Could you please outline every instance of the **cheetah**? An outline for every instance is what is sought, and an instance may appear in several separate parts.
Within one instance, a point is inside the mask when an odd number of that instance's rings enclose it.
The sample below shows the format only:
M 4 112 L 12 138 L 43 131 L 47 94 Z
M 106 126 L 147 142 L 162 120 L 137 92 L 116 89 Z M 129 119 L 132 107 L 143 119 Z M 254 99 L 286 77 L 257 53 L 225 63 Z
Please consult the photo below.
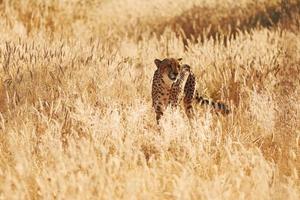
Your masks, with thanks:
M 157 123 L 158 123 L 164 111 L 168 106 L 175 107 L 183 100 L 185 112 L 188 118 L 192 118 L 194 114 L 193 107 L 193 101 L 201 105 L 208 105 L 224 114 L 228 114 L 230 111 L 225 104 L 213 101 L 205 98 L 199 95 L 199 93 L 195 91 L 196 81 L 195 76 L 188 65 L 180 65 L 181 58 L 177 59 L 173 58 L 166 58 L 162 60 L 156 59 L 155 58 L 154 62 L 157 68 L 154 73 L 152 84 L 152 100 L 153 106 L 155 110 Z

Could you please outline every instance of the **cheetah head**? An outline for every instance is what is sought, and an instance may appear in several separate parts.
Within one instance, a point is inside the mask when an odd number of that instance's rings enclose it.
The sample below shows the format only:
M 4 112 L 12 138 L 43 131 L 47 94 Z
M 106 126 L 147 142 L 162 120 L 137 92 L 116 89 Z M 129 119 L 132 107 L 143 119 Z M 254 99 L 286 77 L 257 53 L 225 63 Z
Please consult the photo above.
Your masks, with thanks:
M 154 61 L 155 64 L 160 71 L 162 73 L 163 77 L 167 76 L 169 80 L 174 81 L 175 81 L 180 71 L 181 65 L 178 63 L 183 59 L 181 58 L 177 59 L 173 58 L 166 58 L 162 60 L 156 59 Z

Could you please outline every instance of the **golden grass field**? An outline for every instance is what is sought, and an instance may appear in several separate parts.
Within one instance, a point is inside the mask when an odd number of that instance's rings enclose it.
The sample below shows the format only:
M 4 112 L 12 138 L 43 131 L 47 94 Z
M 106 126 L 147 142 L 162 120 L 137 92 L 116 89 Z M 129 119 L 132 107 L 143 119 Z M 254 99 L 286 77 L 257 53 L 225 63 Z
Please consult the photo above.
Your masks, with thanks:
M 200 199 L 300 199 L 300 7 L 300 0 L 222 0 L 185 0 L 107 0 L 73 1 L 53 0 L 0 0 L 0 199 Z M 182 108 L 165 113 L 160 125 L 157 126 L 151 99 L 151 81 L 155 69 L 154 58 L 183 57 L 183 62 L 190 65 L 198 80 L 198 88 L 204 96 L 223 101 L 230 105 L 232 112 L 229 116 L 216 115 L 207 109 L 196 106 L 196 118 L 189 123 Z

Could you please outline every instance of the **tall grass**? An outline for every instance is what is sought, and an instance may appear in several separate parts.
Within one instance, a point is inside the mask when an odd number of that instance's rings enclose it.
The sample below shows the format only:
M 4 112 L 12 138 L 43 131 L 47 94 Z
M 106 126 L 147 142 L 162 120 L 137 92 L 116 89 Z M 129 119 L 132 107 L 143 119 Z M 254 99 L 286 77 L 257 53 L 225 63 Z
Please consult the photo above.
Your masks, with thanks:
M 181 0 L 171 1 L 91 1 L 13 1 L 1 0 L 0 8 L 0 96 L 0 199 L 299 199 L 300 193 L 299 170 L 300 106 L 300 64 L 299 1 L 191 1 L 187 3 Z M 226 117 L 216 115 L 196 105 L 196 117 L 190 124 L 181 108 L 175 111 L 167 110 L 163 117 L 161 126 L 157 127 L 151 100 L 151 81 L 155 67 L 152 60 L 168 56 L 180 57 L 191 66 L 198 80 L 198 88 L 204 95 L 229 103 L 234 112 Z M 231 30 L 236 34 L 230 38 Z

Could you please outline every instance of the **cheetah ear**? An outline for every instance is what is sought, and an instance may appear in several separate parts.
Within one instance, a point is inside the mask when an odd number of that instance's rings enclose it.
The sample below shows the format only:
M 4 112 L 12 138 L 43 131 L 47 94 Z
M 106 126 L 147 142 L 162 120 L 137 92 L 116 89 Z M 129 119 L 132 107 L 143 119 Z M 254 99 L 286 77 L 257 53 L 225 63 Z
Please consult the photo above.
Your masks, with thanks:
M 155 59 L 154 62 L 157 67 L 158 69 L 162 61 L 158 59 Z
M 183 59 L 181 58 L 176 59 L 179 61 L 180 61 Z

